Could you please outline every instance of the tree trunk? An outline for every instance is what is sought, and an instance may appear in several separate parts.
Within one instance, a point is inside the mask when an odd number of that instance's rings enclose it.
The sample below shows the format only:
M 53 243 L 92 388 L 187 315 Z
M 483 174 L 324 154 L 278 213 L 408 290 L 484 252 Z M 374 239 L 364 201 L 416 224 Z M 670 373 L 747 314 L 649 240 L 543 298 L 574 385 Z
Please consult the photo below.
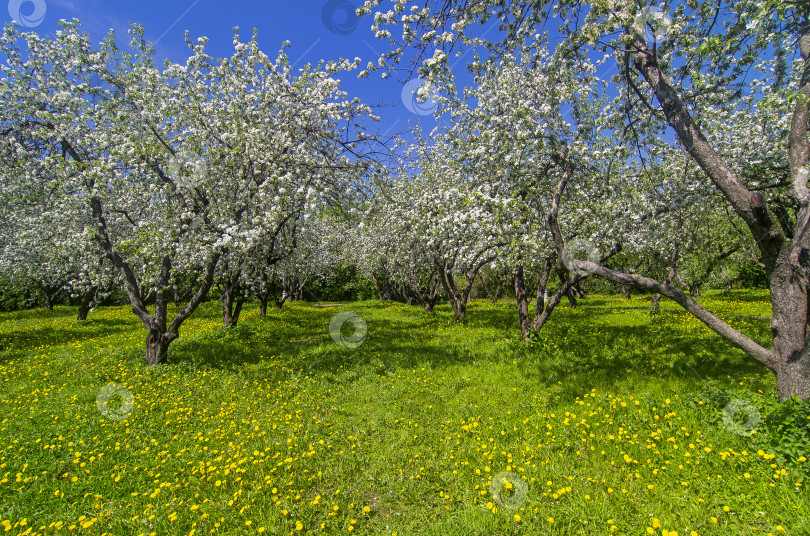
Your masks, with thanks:
M 565 296 L 568 298 L 570 307 L 575 308 L 577 304 L 577 300 L 573 286 L 569 286 L 566 292 L 565 291 Z
M 171 258 L 164 255 L 157 283 L 154 314 L 150 315 L 142 298 L 141 289 L 134 271 L 113 247 L 107 232 L 107 224 L 103 214 L 103 206 L 99 197 L 91 197 L 90 202 L 93 218 L 96 224 L 95 240 L 119 272 L 123 280 L 133 313 L 139 318 L 150 334 L 146 337 L 146 361 L 149 366 L 166 360 L 168 347 L 174 339 L 178 338 L 181 325 L 197 308 L 207 294 L 213 282 L 214 275 L 221 253 L 215 252 L 208 258 L 203 277 L 197 290 L 183 308 L 178 311 L 167 328 L 167 309 L 166 296 L 171 275 Z
M 803 399 L 810 398 L 810 345 L 806 344 L 808 304 L 808 295 L 807 282 L 799 280 L 793 272 L 793 268 L 786 257 L 789 247 L 785 246 L 779 259 L 784 261 L 776 266 L 770 278 L 772 310 L 771 330 L 773 334 L 773 350 L 776 355 L 776 380 L 779 399 L 784 401 L 794 394 Z
M 411 273 L 410 278 L 409 287 L 411 292 L 422 305 L 425 313 L 432 313 L 434 307 L 438 300 L 439 296 L 440 283 L 436 275 L 435 267 L 427 278 L 427 283 L 424 292 L 420 286 L 420 283 L 416 273 Z
M 631 299 L 631 287 L 627 285 L 622 284 L 621 286 L 620 284 L 620 291 L 622 295 L 625 299 Z
M 219 294 L 222 301 L 222 327 L 229 328 L 234 327 L 237 321 L 233 317 L 233 288 L 229 290 L 224 290 Z
M 240 286 L 239 281 L 241 270 L 237 269 L 235 273 L 229 273 L 223 277 L 220 295 L 223 308 L 223 327 L 228 328 L 236 327 L 243 303 L 244 299 Z
M 64 289 L 65 285 L 64 284 L 58 287 L 47 285 L 48 284 L 39 283 L 38 285 L 42 291 L 45 301 L 45 305 L 48 310 L 52 311 L 54 306 L 54 302 L 61 291 Z
M 804 16 L 801 24 L 797 24 L 797 40 L 803 63 L 803 71 L 798 90 L 802 97 L 793 105 L 787 151 L 792 191 L 798 206 L 794 224 L 771 207 L 761 193 L 749 190 L 716 151 L 695 122 L 675 87 L 660 68 L 657 55 L 649 49 L 642 35 L 633 36 L 628 44 L 633 50 L 633 63 L 654 93 L 669 124 L 686 150 L 691 155 L 736 213 L 746 224 L 758 248 L 769 279 L 771 293 L 773 346 L 770 350 L 732 328 L 679 290 L 647 278 L 618 273 L 603 267 L 586 266 L 601 275 L 617 282 L 653 289 L 673 299 L 733 345 L 737 346 L 775 373 L 779 399 L 784 401 L 794 394 L 803 399 L 810 398 L 810 344 L 806 344 L 808 316 L 808 278 L 810 274 L 810 233 L 806 232 L 810 214 L 810 193 L 807 170 L 810 159 L 810 140 L 808 134 L 810 79 L 810 28 Z
M 411 305 L 413 302 L 413 294 L 409 290 L 408 285 L 401 281 L 398 285 L 400 295 L 403 297 L 403 300 L 406 305 Z
M 458 322 L 462 322 L 466 315 L 466 301 L 462 296 L 457 287 L 454 276 L 450 273 L 446 273 L 442 277 L 447 295 L 453 309 L 455 316 L 455 320 Z
M 96 291 L 95 287 L 90 287 L 92 288 L 86 290 L 83 294 L 79 307 L 77 318 L 78 321 L 86 321 L 91 307 L 90 306 Z
M 230 292 L 223 291 L 221 294 L 223 307 L 223 327 L 228 328 L 232 328 L 237 326 L 240 313 L 243 305 L 244 299 L 241 295 L 236 298 L 235 293 L 232 288 Z
M 384 274 L 379 278 L 372 273 L 372 280 L 376 291 L 378 296 L 378 300 L 382 301 L 391 299 L 390 287 L 387 281 L 387 277 Z
M 571 288 L 575 291 L 577 299 L 583 300 L 587 300 L 587 296 L 584 289 L 584 279 L 577 284 Z
M 532 330 L 536 331 L 540 331 L 550 317 L 553 311 L 560 302 L 564 296 L 569 294 L 570 287 L 578 280 L 579 276 L 576 276 L 572 279 L 565 281 L 555 293 L 551 297 L 547 302 L 544 308 L 540 314 L 535 316 L 532 326 Z
M 551 268 L 554 264 L 554 257 L 547 257 L 544 263 L 543 261 L 543 268 L 538 275 L 537 280 L 537 288 L 535 293 L 534 316 L 535 320 L 540 317 L 546 307 L 546 303 L 548 300 L 548 277 L 551 273 Z
M 378 300 L 381 301 L 383 300 L 382 292 L 376 276 L 372 273 L 372 281 L 376 292 L 378 297 Z
M 147 336 L 146 341 L 146 364 L 151 366 L 152 365 L 163 363 L 167 360 L 168 353 L 168 349 L 171 343 L 176 337 L 173 337 L 165 333 L 161 334 L 156 331 L 150 331 Z
M 267 309 L 268 297 L 267 293 L 263 292 L 262 292 L 260 296 L 260 316 L 262 317 L 266 317 Z
M 479 279 L 480 283 L 486 294 L 491 303 L 497 303 L 498 299 L 502 286 L 503 280 L 499 278 L 496 285 L 495 290 L 491 292 L 485 283 L 482 275 L 479 273 Z
M 521 336 L 524 341 L 528 339 L 530 326 L 529 326 L 528 303 L 527 297 L 525 289 L 524 273 L 522 265 L 518 265 L 515 270 L 514 281 L 517 302 L 518 320 L 521 331 Z

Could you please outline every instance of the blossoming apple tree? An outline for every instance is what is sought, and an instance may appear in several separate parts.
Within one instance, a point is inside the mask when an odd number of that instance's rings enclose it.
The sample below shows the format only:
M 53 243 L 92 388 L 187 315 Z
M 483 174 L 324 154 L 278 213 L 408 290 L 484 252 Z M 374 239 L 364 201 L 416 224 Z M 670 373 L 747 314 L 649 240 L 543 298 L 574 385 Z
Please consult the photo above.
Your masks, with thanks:
M 574 260 L 572 266 L 621 284 L 652 290 L 672 299 L 729 342 L 775 373 L 779 398 L 810 397 L 810 346 L 807 342 L 810 301 L 810 220 L 808 110 L 810 103 L 810 9 L 805 2 L 756 0 L 724 1 L 709 3 L 673 1 L 651 6 L 631 0 L 532 2 L 477 0 L 462 3 L 391 0 L 390 9 L 380 8 L 385 0 L 368 0 L 359 13 L 374 13 L 373 31 L 392 45 L 377 64 L 388 69 L 418 70 L 423 77 L 452 94 L 455 82 L 450 64 L 451 55 L 475 47 L 470 66 L 474 72 L 482 63 L 494 61 L 513 50 L 544 42 L 552 32 L 556 43 L 550 62 L 573 57 L 604 57 L 604 65 L 616 69 L 610 86 L 615 96 L 611 107 L 623 116 L 622 144 L 635 148 L 635 163 L 646 163 L 648 146 L 663 142 L 686 153 L 699 170 L 696 175 L 744 225 L 767 276 L 771 293 L 773 345 L 767 348 L 730 326 L 677 288 L 653 278 L 621 272 L 590 260 Z M 766 140 L 766 147 L 752 147 L 745 140 L 752 122 L 738 115 L 750 110 L 745 95 L 754 95 L 756 106 L 789 106 L 790 126 Z M 722 131 L 732 131 L 731 145 L 723 145 Z M 762 183 L 779 184 L 773 190 L 761 191 Z M 564 244 L 556 244 L 558 255 L 564 255 Z M 799 63 L 799 69 L 790 68 L 794 57 Z
M 334 188 L 345 189 L 344 176 L 357 174 L 355 162 L 346 155 L 365 141 L 352 130 L 357 117 L 369 113 L 368 108 L 346 98 L 333 74 L 357 65 L 347 61 L 305 68 L 296 75 L 282 51 L 274 61 L 261 52 L 255 37 L 245 44 L 235 35 L 233 56 L 218 61 L 206 53 L 206 39 L 187 40 L 192 54 L 184 64 L 167 63 L 162 70 L 155 67 L 151 45 L 143 38 L 143 29 L 134 25 L 129 49 L 120 49 L 112 34 L 95 50 L 76 22 L 67 23 L 50 39 L 7 25 L 0 44 L 5 60 L 2 69 L 3 177 L 22 193 L 30 182 L 39 182 L 48 194 L 43 209 L 53 220 L 39 219 L 38 225 L 60 225 L 75 250 L 84 247 L 88 236 L 120 274 L 133 311 L 147 328 L 146 363 L 164 362 L 170 344 L 179 337 L 181 325 L 203 301 L 213 282 L 219 260 L 261 244 L 290 215 L 283 198 L 295 195 L 311 204 Z M 168 299 L 177 274 L 199 273 L 187 302 L 169 319 Z M 155 296 L 151 311 L 147 304 L 148 294 Z M 95 75 L 102 83 L 89 84 Z

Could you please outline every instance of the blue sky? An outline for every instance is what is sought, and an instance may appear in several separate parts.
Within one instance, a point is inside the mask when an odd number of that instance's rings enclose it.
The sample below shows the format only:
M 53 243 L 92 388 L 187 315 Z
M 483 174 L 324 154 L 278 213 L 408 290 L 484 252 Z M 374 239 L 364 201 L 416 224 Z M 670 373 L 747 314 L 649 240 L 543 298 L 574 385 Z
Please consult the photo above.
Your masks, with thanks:
M 375 62 L 388 43 L 375 38 L 370 30 L 371 16 L 358 19 L 350 10 L 362 4 L 361 0 L 301 0 L 297 1 L 219 0 L 118 0 L 6 0 L 9 8 L 2 13 L 3 23 L 13 20 L 26 22 L 27 29 L 42 34 L 53 34 L 60 19 L 79 19 L 94 42 L 99 42 L 111 28 L 128 42 L 127 30 L 133 21 L 144 25 L 147 38 L 156 44 L 157 60 L 167 59 L 183 63 L 189 52 L 182 33 L 188 30 L 193 38 L 204 35 L 209 38 L 209 52 L 216 57 L 230 56 L 232 52 L 233 28 L 238 26 L 243 40 L 249 39 L 255 26 L 259 31 L 259 40 L 263 49 L 271 58 L 275 56 L 283 41 L 289 40 L 292 46 L 286 51 L 291 62 L 297 67 L 323 59 L 351 58 L 361 57 L 363 67 L 369 61 Z M 405 80 L 393 78 L 383 80 L 377 72 L 359 81 L 354 73 L 342 79 L 344 89 L 367 104 L 380 105 L 375 111 L 381 118 L 380 123 L 372 127 L 372 132 L 389 135 L 407 128 L 409 121 L 420 121 L 428 133 L 437 122 L 428 114 L 411 112 L 403 102 L 402 95 Z

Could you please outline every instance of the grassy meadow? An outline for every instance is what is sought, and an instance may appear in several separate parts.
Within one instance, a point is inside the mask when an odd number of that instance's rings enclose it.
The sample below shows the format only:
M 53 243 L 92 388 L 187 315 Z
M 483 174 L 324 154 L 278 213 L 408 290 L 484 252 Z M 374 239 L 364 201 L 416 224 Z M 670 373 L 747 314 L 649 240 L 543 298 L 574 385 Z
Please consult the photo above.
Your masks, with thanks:
M 222 329 L 220 304 L 208 302 L 184 325 L 166 364 L 147 368 L 143 363 L 144 330 L 127 307 L 98 308 L 81 324 L 71 307 L 0 314 L 0 534 L 165 535 L 249 534 L 509 535 L 747 535 L 810 534 L 810 515 L 800 465 L 785 465 L 748 435 L 723 420 L 723 409 L 737 399 L 751 405 L 737 421 L 748 423 L 752 405 L 763 412 L 776 400 L 772 374 L 666 300 L 659 315 L 649 315 L 649 297 L 592 296 L 574 309 L 562 305 L 536 340 L 526 347 L 520 340 L 513 303 L 472 302 L 465 325 L 455 325 L 448 305 L 426 315 L 419 307 L 373 301 L 325 307 L 293 302 L 260 318 L 257 307 L 247 307 L 237 329 Z M 700 302 L 746 333 L 769 346 L 767 292 L 743 291 L 724 296 L 710 291 Z M 343 310 L 354 312 L 367 322 L 368 334 L 360 346 L 349 349 L 329 337 L 330 318 Z M 98 393 L 111 383 L 118 392 L 104 407 Z

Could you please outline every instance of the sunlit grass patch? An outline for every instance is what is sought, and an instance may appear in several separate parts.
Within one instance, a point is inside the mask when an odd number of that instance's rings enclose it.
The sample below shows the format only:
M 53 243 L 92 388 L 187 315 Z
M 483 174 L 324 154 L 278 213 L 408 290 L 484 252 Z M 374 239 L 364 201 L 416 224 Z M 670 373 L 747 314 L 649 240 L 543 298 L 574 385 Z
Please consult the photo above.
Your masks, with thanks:
M 447 305 L 428 316 L 420 308 L 370 300 L 326 309 L 294 302 L 261 318 L 249 307 L 235 330 L 222 329 L 218 303 L 208 303 L 184 326 L 166 364 L 149 368 L 141 364 L 145 332 L 127 308 L 100 308 L 79 326 L 69 311 L 0 315 L 0 532 L 37 534 L 257 534 L 630 534 L 781 534 L 798 534 L 807 526 L 806 493 L 793 469 L 752 448 L 757 437 L 731 433 L 722 421 L 723 404 L 740 397 L 763 410 L 775 397 L 772 376 L 666 301 L 659 316 L 647 314 L 648 296 L 626 302 L 596 295 L 576 309 L 559 308 L 546 328 L 527 347 L 519 340 L 513 304 L 472 303 L 466 324 L 457 326 Z M 368 325 L 367 339 L 354 350 L 337 344 L 328 334 L 329 319 L 343 309 L 360 315 Z M 768 316 L 763 293 L 723 295 L 708 293 L 703 302 L 725 315 Z M 135 400 L 130 413 L 121 421 L 106 417 L 97 406 L 98 391 L 110 383 L 125 387 Z M 767 320 L 741 319 L 738 328 L 755 337 L 766 337 Z M 498 488 L 498 474 L 514 486 Z

